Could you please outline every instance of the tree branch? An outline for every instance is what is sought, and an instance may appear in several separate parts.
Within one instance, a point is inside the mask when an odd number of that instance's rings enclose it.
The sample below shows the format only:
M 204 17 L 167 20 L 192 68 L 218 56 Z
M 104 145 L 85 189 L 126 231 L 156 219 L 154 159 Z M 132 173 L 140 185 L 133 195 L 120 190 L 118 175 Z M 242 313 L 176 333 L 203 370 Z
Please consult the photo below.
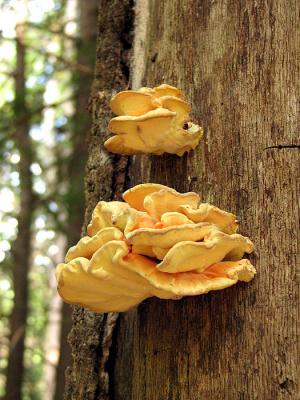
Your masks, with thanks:
M 30 116 L 32 116 L 40 113 L 46 109 L 50 108 L 54 108 L 58 107 L 63 104 L 69 101 L 70 101 L 74 100 L 74 96 L 71 96 L 67 98 L 53 103 L 48 104 L 44 104 L 38 108 L 34 109 L 35 110 L 30 111 Z
M 48 57 L 54 57 L 58 61 L 69 67 L 73 70 L 75 70 L 81 73 L 86 75 L 93 76 L 93 72 L 90 68 L 86 66 L 73 61 L 65 58 L 63 56 L 38 48 L 37 48 L 33 46 L 29 46 L 32 50 L 42 54 Z
M 71 69 L 79 72 L 86 75 L 93 76 L 93 70 L 91 69 L 87 66 L 76 62 L 66 58 L 64 56 L 56 54 L 52 52 L 50 52 L 41 48 L 36 47 L 31 44 L 29 45 L 28 43 L 24 43 L 24 47 L 28 48 L 35 52 L 43 55 L 50 58 L 51 57 L 55 58 L 58 61 L 67 66 Z M 14 41 L 17 39 L 13 38 L 2 37 L 0 38 L 1 40 L 10 41 Z
M 51 51 L 45 50 L 38 47 L 33 46 L 32 44 L 24 43 L 24 47 L 28 48 L 35 52 L 43 55 L 47 57 L 52 57 L 56 59 L 58 61 L 67 66 L 71 69 L 79 72 L 85 75 L 88 75 L 93 76 L 94 74 L 92 69 L 91 69 L 87 66 L 76 62 L 66 58 L 63 56 L 59 54 L 52 53 Z M 1 36 L 0 40 L 13 41 L 15 42 L 17 40 L 14 38 L 8 38 Z
M 11 78 L 15 78 L 15 72 L 13 71 L 4 70 L 0 70 L 0 74 L 4 75 Z
M 45 31 L 54 35 L 59 34 L 57 35 L 62 35 L 66 38 L 74 41 L 78 40 L 78 37 L 69 35 L 64 31 L 66 25 L 70 22 L 76 22 L 75 18 L 67 21 L 63 24 L 62 25 L 60 29 L 52 29 L 51 27 L 47 27 L 41 24 L 37 24 L 33 22 L 28 22 L 27 20 L 27 25 L 32 28 L 39 30 Z
M 74 96 L 71 96 L 67 98 L 60 101 L 48 104 L 44 104 L 37 108 L 33 110 L 30 110 L 29 113 L 28 112 L 30 118 L 35 115 L 39 114 L 40 113 L 46 109 L 59 107 L 61 105 L 69 101 L 72 101 L 74 98 Z M 7 125 L 6 124 L 0 125 L 0 129 L 3 131 L 5 131 L 11 128 L 10 120 L 9 122 L 8 120 Z M 21 123 L 23 121 L 21 117 L 20 118 Z

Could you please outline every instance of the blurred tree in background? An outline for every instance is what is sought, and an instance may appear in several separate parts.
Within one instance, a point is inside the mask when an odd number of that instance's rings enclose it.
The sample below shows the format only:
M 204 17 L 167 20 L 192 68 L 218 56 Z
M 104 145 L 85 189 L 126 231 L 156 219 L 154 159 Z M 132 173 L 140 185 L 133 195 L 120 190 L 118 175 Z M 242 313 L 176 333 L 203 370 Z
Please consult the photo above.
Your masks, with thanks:
M 0 398 L 11 399 L 61 399 L 64 382 L 64 370 L 71 358 L 66 339 L 70 325 L 70 307 L 62 304 L 56 293 L 54 266 L 61 259 L 66 247 L 78 241 L 82 225 L 84 201 L 83 178 L 86 155 L 85 142 L 90 122 L 87 106 L 94 64 L 97 9 L 98 1 L 70 0 L 48 0 L 44 2 L 36 0 L 1 0 L 0 5 L 0 54 L 0 88 L 1 92 L 0 145 L 1 156 L 0 187 Z
M 74 102 L 75 112 L 72 121 L 71 137 L 72 151 L 68 160 L 67 169 L 67 176 L 69 183 L 69 189 L 65 198 L 68 234 L 67 241 L 67 249 L 79 240 L 83 223 L 84 209 L 84 175 L 87 152 L 86 137 L 90 129 L 90 117 L 86 111 L 88 103 L 92 81 L 92 74 L 88 73 L 83 74 L 80 70 L 73 71 L 72 80 L 74 95 Z M 78 65 L 84 66 L 88 69 L 92 70 L 95 62 L 95 47 L 97 32 L 98 0 L 89 0 L 88 2 L 81 0 L 79 3 L 79 31 L 80 35 L 76 47 L 76 57 Z M 56 376 L 56 380 L 55 400 L 62 400 L 65 381 L 65 373 L 66 369 L 71 363 L 71 355 L 69 346 L 67 342 L 67 337 L 71 328 L 72 321 L 71 316 L 71 309 L 68 304 L 62 303 L 62 321 L 60 339 L 60 353 L 58 366 Z
M 35 197 L 33 190 L 32 181 L 31 165 L 33 164 L 33 147 L 29 136 L 30 122 L 29 108 L 27 108 L 26 85 L 26 24 L 28 9 L 28 0 L 23 0 L 18 6 L 18 15 L 16 23 L 16 58 L 14 75 L 15 93 L 13 104 L 14 119 L 14 131 L 12 137 L 20 158 L 18 165 L 18 174 L 20 182 L 19 190 L 20 188 L 19 201 L 20 205 L 17 217 L 17 234 L 16 239 L 11 247 L 11 270 L 13 279 L 14 295 L 14 299 L 13 308 L 10 317 L 10 347 L 8 355 L 7 380 L 6 383 L 6 400 L 21 399 L 21 390 L 24 368 L 23 364 L 27 314 L 28 310 L 28 274 L 30 266 L 31 252 L 31 224 L 33 216 Z

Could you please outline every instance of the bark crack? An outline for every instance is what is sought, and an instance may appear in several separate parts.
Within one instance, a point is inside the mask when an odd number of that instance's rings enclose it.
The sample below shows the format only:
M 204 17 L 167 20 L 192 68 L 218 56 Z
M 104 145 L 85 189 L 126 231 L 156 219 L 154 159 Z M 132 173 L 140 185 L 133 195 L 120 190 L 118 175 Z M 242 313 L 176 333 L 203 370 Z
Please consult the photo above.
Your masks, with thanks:
M 114 325 L 112 330 L 111 331 L 110 343 L 110 347 L 109 351 L 107 355 L 106 365 L 105 365 L 107 376 L 108 374 L 108 386 L 107 391 L 109 400 L 113 400 L 115 397 L 115 388 L 114 381 L 115 380 L 111 379 L 114 374 L 114 368 L 115 360 L 117 356 L 117 344 L 119 321 L 119 314 L 115 313 L 117 314 L 113 314 L 115 317 Z
M 264 148 L 264 150 L 273 149 L 279 149 L 277 150 L 286 149 L 300 149 L 300 145 L 296 144 L 280 144 L 278 145 L 268 146 Z

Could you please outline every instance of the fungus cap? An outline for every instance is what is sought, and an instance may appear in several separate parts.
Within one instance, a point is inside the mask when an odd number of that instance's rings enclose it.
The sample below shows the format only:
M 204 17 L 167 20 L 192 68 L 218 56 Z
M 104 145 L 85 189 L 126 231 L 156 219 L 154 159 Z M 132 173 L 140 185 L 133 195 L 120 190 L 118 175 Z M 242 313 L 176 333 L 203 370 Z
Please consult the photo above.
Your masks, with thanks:
M 165 152 L 181 156 L 185 152 L 195 148 L 199 142 L 203 134 L 203 129 L 197 125 L 193 124 L 189 121 L 189 114 L 191 110 L 191 105 L 181 98 L 181 92 L 176 88 L 169 85 L 162 85 L 155 88 L 142 88 L 136 91 L 127 90 L 116 94 L 112 99 L 110 104 L 113 112 L 119 116 L 111 119 L 107 128 L 116 135 L 105 141 L 104 145 L 110 152 L 129 155 L 136 154 L 151 153 L 159 155 Z
M 144 183 L 146 184 L 141 184 L 134 186 L 135 187 L 129 189 L 123 193 L 123 199 L 128 203 L 130 207 L 134 208 L 140 211 L 146 211 L 144 207 L 144 200 L 146 196 L 164 189 L 168 190 L 168 189 L 173 191 L 174 189 L 169 188 L 166 186 L 160 184 L 150 183 Z
M 211 265 L 226 259 L 231 260 L 238 260 L 246 253 L 251 253 L 254 249 L 253 243 L 247 238 L 238 234 L 228 235 L 219 231 L 213 231 L 208 239 L 202 242 L 182 241 L 172 247 L 165 256 L 163 260 L 156 267 L 162 271 L 172 273 L 188 271 L 194 271 L 201 272 Z
M 237 227 L 236 216 L 204 202 L 199 204 L 200 198 L 195 192 L 181 193 L 164 185 L 147 183 L 135 186 L 124 193 L 123 197 L 126 202 L 114 201 L 110 202 L 100 201 L 95 208 L 87 230 L 88 236 L 83 237 L 76 245 L 70 248 L 66 255 L 65 262 L 58 265 L 56 271 L 59 292 L 65 301 L 74 304 L 80 304 L 96 312 L 125 311 L 150 297 L 155 296 L 164 299 L 178 299 L 182 297 L 206 293 L 211 290 L 221 290 L 234 284 L 239 280 L 249 282 L 255 275 L 255 269 L 248 260 L 241 259 L 245 253 L 250 253 L 255 249 L 249 238 L 236 233 Z
M 157 269 L 154 261 L 146 257 L 130 253 L 125 243 L 121 241 L 113 241 L 106 244 L 94 254 L 91 260 L 81 257 L 76 258 L 65 264 L 58 264 L 56 274 L 58 285 L 58 291 L 65 301 L 71 304 L 80 304 L 93 311 L 100 312 L 120 312 L 125 311 L 149 297 L 156 296 L 163 299 L 178 299 L 184 296 L 198 295 L 214 290 L 221 290 L 234 284 L 239 280 L 248 281 L 253 278 L 255 271 L 248 260 L 221 262 L 212 265 L 200 273 L 190 272 L 182 272 L 174 274 L 165 273 Z

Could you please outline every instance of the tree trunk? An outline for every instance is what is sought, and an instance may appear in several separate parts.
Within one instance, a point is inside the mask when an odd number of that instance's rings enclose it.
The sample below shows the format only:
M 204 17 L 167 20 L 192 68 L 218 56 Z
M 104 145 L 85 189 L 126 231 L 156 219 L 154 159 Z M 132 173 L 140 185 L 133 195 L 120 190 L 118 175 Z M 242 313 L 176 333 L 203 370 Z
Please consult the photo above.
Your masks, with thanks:
M 73 80 L 75 95 L 75 107 L 74 120 L 72 126 L 72 143 L 73 147 L 71 156 L 68 165 L 69 189 L 67 200 L 67 209 L 68 219 L 67 224 L 69 233 L 68 238 L 67 248 L 71 247 L 79 240 L 83 223 L 84 207 L 84 172 L 87 156 L 86 142 L 91 123 L 91 119 L 87 110 L 92 80 L 90 75 L 78 72 L 74 72 Z M 77 63 L 86 66 L 92 70 L 95 63 L 95 47 L 97 31 L 97 19 L 99 0 L 89 0 L 89 2 L 82 0 L 78 0 L 79 22 L 79 29 L 80 37 L 77 48 Z M 64 391 L 65 381 L 65 372 L 67 367 L 71 365 L 72 360 L 70 347 L 68 343 L 68 336 L 72 326 L 71 307 L 67 304 L 63 302 L 61 316 L 60 349 L 60 355 L 56 375 L 55 400 L 62 400 Z
M 101 347 L 109 317 L 90 313 L 79 308 L 74 313 L 72 340 L 74 359 L 66 399 L 106 399 L 103 375 L 108 368 L 110 382 L 108 395 L 111 400 L 212 399 L 240 400 L 281 399 L 299 399 L 299 272 L 296 268 L 298 207 L 297 202 L 297 183 L 299 179 L 299 145 L 296 140 L 299 127 L 297 96 L 299 89 L 299 35 L 298 20 L 300 4 L 296 1 L 229 1 L 149 0 L 149 11 L 145 0 L 139 0 L 136 5 L 143 4 L 147 27 L 137 26 L 136 31 L 146 35 L 135 39 L 140 43 L 145 39 L 145 54 L 135 53 L 133 78 L 134 86 L 168 83 L 179 86 L 193 105 L 193 120 L 205 126 L 205 138 L 196 150 L 181 158 L 169 155 L 133 157 L 127 167 L 126 186 L 144 182 L 162 183 L 181 191 L 195 190 L 206 201 L 236 213 L 240 221 L 240 231 L 255 242 L 257 249 L 251 260 L 259 273 L 251 284 L 239 284 L 223 291 L 177 301 L 147 300 L 138 308 L 121 315 L 115 329 L 108 363 L 103 364 L 103 354 L 107 352 L 107 342 Z M 95 88 L 102 91 L 98 98 L 95 90 L 92 102 L 94 121 L 89 147 L 89 159 L 86 179 L 88 205 L 86 223 L 97 200 L 108 200 L 115 189 L 111 158 L 100 148 L 99 131 L 104 136 L 109 113 L 107 108 L 112 88 L 119 90 L 124 86 L 115 80 L 116 59 L 110 64 L 112 54 L 120 55 L 120 35 L 123 29 L 111 15 L 121 14 L 116 0 L 100 10 Z M 144 76 L 142 83 L 137 76 Z
M 32 149 L 29 134 L 29 115 L 26 102 L 26 91 L 25 87 L 26 75 L 26 63 L 25 59 L 26 51 L 24 44 L 25 32 L 25 24 L 27 13 L 27 0 L 23 0 L 19 6 L 22 19 L 16 27 L 16 62 L 15 85 L 15 142 L 20 154 L 19 170 L 20 182 L 20 209 L 18 217 L 18 230 L 17 237 L 12 247 L 12 268 L 14 291 L 14 303 L 12 313 L 10 319 L 10 347 L 8 359 L 5 400 L 21 400 L 21 395 L 24 367 L 23 363 L 24 359 L 24 348 L 26 323 L 28 308 L 28 274 L 30 266 L 31 246 L 31 225 L 33 213 L 33 207 L 34 198 L 32 186 L 32 177 L 30 169 L 32 162 Z
M 151 0 L 146 43 L 146 67 L 143 84 L 152 86 L 164 82 L 179 86 L 193 105 L 193 119 L 205 127 L 205 138 L 197 149 L 186 157 L 165 156 L 136 157 L 130 169 L 131 185 L 150 181 L 169 185 L 180 191 L 192 190 L 201 194 L 202 199 L 239 215 L 241 232 L 253 239 L 257 250 L 251 260 L 258 270 L 258 276 L 249 284 L 241 284 L 226 290 L 179 301 L 163 301 L 155 299 L 147 301 L 136 310 L 121 315 L 116 335 L 113 383 L 115 400 L 206 399 L 234 400 L 275 399 L 300 399 L 299 382 L 299 274 L 296 270 L 297 236 L 299 241 L 297 197 L 297 183 L 299 179 L 299 103 L 299 19 L 300 3 L 296 1 L 227 1 Z
M 128 0 L 98 0 L 99 7 L 95 77 L 90 100 L 90 109 L 92 113 L 93 123 L 88 142 L 88 156 L 86 172 L 86 198 L 87 206 L 85 220 L 85 227 L 91 217 L 92 210 L 100 199 L 111 200 L 114 192 L 117 197 L 123 192 L 127 168 L 127 157 L 121 157 L 108 154 L 103 148 L 103 142 L 107 134 L 107 126 L 110 115 L 109 102 L 113 92 L 127 88 L 129 74 L 128 59 L 131 46 L 132 12 L 132 2 Z M 78 307 L 73 307 L 73 325 L 69 340 L 71 346 L 73 358 L 73 364 L 66 372 L 66 384 L 64 398 L 68 400 L 108 399 L 109 388 L 106 367 L 112 332 L 116 318 L 115 314 L 98 315 Z M 91 48 L 86 48 L 90 55 L 94 54 Z M 83 1 L 84 9 L 87 5 Z

